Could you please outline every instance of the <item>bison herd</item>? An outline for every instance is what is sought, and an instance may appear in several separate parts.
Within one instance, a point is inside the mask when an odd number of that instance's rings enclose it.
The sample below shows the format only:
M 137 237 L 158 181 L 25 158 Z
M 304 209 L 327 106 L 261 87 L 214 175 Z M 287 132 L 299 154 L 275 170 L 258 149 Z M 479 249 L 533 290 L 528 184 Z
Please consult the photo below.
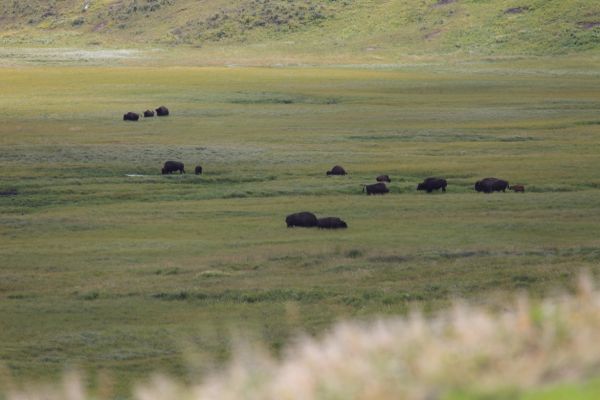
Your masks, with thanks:
M 347 228 L 347 223 L 337 217 L 327 217 L 318 219 L 312 212 L 303 211 L 286 216 L 287 227 L 317 227 L 323 229 L 340 229 Z M 477 181 L 474 187 L 477 192 L 491 193 L 495 191 L 500 191 L 504 192 L 508 189 L 517 192 L 525 192 L 524 185 L 519 185 L 509 186 L 508 182 L 501 179 L 490 177 Z M 363 185 L 363 191 L 368 195 L 384 194 L 389 193 L 389 189 L 387 185 L 391 180 L 388 175 L 380 175 L 375 178 L 378 183 Z M 418 184 L 416 190 L 431 193 L 435 190 L 440 190 L 446 192 L 447 183 L 446 179 L 434 177 L 430 177 Z M 166 161 L 162 169 L 162 174 L 171 174 L 174 172 L 185 173 L 184 164 L 178 161 Z M 334 175 L 348 175 L 343 167 L 337 165 L 325 173 L 329 176 Z M 202 174 L 202 167 L 199 165 L 195 167 L 195 175 Z
M 293 227 L 317 227 L 321 229 L 343 229 L 347 228 L 347 223 L 337 217 L 327 217 L 318 219 L 314 214 L 310 212 L 305 211 L 303 212 L 296 213 L 286 216 L 286 223 L 288 228 Z
M 167 107 L 161 106 L 152 111 L 153 110 L 147 110 L 143 112 L 143 116 L 146 118 L 154 117 L 156 111 L 156 115 L 160 117 L 169 115 L 169 111 Z M 140 117 L 140 114 L 133 112 L 128 112 L 123 115 L 123 121 L 138 121 Z

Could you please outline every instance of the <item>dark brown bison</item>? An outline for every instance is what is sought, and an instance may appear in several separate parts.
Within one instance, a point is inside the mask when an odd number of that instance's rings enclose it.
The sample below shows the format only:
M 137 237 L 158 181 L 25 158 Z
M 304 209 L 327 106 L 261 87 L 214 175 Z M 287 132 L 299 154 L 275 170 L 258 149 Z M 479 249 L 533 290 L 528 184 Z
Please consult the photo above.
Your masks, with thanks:
M 367 195 L 384 194 L 389 192 L 389 190 L 386 184 L 382 182 L 377 183 L 369 185 L 363 185 L 363 194 L 366 190 Z
M 348 227 L 346 223 L 344 221 L 337 217 L 327 217 L 323 218 L 319 218 L 317 224 L 318 228 L 323 229 L 344 229 Z
M 491 193 L 495 191 L 500 191 L 505 192 L 509 185 L 507 181 L 501 179 L 495 178 L 483 178 L 485 179 L 475 182 L 475 190 L 478 192 Z
M 181 174 L 185 173 L 184 166 L 184 164 L 180 162 L 176 161 L 166 161 L 163 168 L 162 169 L 162 174 L 170 174 L 178 170 Z
M 132 112 L 127 112 L 127 113 L 123 115 L 123 120 L 126 121 L 138 121 L 139 119 L 139 114 Z
M 195 174 L 198 175 L 202 174 L 202 167 L 199 165 L 195 167 Z
M 155 110 L 158 117 L 159 116 L 167 116 L 169 115 L 169 111 L 165 106 L 161 106 Z
M 381 175 L 376 178 L 377 183 L 378 182 L 386 182 L 390 183 L 391 181 L 391 180 L 388 175 Z
M 336 165 L 331 170 L 326 173 L 328 176 L 331 175 L 345 175 L 347 174 L 343 167 Z
M 302 212 L 291 214 L 286 217 L 286 223 L 288 228 L 293 227 L 313 227 L 317 226 L 317 220 L 316 216 L 312 213 L 304 211 L 306 212 Z
M 433 190 L 437 190 L 442 189 L 443 192 L 446 192 L 447 182 L 444 178 L 439 178 L 429 177 L 431 178 L 426 178 L 423 182 L 418 184 L 417 189 L 419 191 L 425 190 L 427 193 L 431 193 Z
M 513 190 L 515 192 L 520 192 L 524 193 L 525 191 L 525 187 L 522 185 L 513 185 L 508 187 L 509 190 Z
M 146 112 L 145 110 L 143 114 L 144 116 L 145 117 L 154 117 L 155 114 L 154 111 L 150 110 L 146 110 Z

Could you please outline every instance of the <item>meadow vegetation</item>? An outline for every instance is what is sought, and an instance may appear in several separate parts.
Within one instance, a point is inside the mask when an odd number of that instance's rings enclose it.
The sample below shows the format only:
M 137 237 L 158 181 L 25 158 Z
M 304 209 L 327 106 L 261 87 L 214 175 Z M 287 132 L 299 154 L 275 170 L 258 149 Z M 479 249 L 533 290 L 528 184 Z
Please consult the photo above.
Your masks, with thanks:
M 300 333 L 321 336 L 334 322 L 352 317 L 363 320 L 406 313 L 416 307 L 429 315 L 449 306 L 455 298 L 468 298 L 473 304 L 499 304 L 523 289 L 536 299 L 559 288 L 571 288 L 581 267 L 597 275 L 600 256 L 600 139 L 600 76 L 592 61 L 560 59 L 553 61 L 480 62 L 471 64 L 377 69 L 336 68 L 54 67 L 3 68 L 1 73 L 0 178 L 0 356 L 5 374 L 15 381 L 57 378 L 67 366 L 111 376 L 117 394 L 128 394 L 131 382 L 159 370 L 192 381 L 229 358 L 236 337 L 259 342 L 276 355 Z M 350 226 L 343 232 L 285 228 L 285 215 L 303 210 L 342 217 Z M 525 193 L 477 194 L 472 183 L 489 175 L 527 186 Z M 122 113 L 163 105 L 169 106 L 172 116 L 123 123 Z M 390 195 L 365 197 L 361 185 L 384 173 L 392 176 Z M 414 191 L 418 182 L 429 175 L 446 177 L 449 192 L 428 195 Z M 170 159 L 184 161 L 189 173 L 197 163 L 204 167 L 204 175 L 159 175 L 163 161 Z M 350 175 L 326 178 L 325 172 L 335 164 L 343 165 Z
M 596 55 L 600 38 L 600 3 L 588 0 L 423 0 L 312 0 L 296 1 L 274 0 L 215 0 L 200 2 L 193 0 L 73 0 L 53 1 L 31 0 L 21 1 L 11 0 L 0 3 L 0 45 L 12 47 L 180 48 L 205 64 L 225 58 L 231 63 L 255 64 L 258 60 L 273 60 L 277 63 L 355 64 L 359 63 L 382 64 L 399 62 L 408 56 L 425 57 L 440 55 L 463 58 L 498 56 L 540 56 L 583 53 Z

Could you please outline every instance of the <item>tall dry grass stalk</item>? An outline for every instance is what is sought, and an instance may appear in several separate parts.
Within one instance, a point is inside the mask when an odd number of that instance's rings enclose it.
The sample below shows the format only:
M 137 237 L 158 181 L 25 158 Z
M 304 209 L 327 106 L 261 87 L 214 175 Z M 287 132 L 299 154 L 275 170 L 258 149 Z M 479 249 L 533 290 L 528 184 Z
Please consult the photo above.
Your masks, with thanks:
M 590 279 L 582 278 L 576 295 L 550 298 L 540 302 L 532 302 L 523 297 L 502 312 L 492 312 L 462 303 L 434 318 L 427 318 L 417 312 L 407 317 L 382 320 L 371 324 L 341 323 L 322 339 L 305 338 L 288 349 L 280 361 L 257 351 L 239 353 L 227 368 L 192 386 L 183 386 L 168 378 L 160 377 L 135 389 L 134 398 L 138 400 L 195 399 L 225 400 L 242 399 L 304 400 L 309 399 L 433 399 L 451 391 L 495 392 L 501 390 L 524 390 L 550 384 L 581 380 L 600 375 L 600 346 L 596 345 L 600 334 L 600 292 L 592 288 Z M 64 399 L 75 400 L 87 399 L 79 380 L 68 377 L 62 388 L 45 390 L 43 394 L 12 393 L 7 396 L 10 400 Z

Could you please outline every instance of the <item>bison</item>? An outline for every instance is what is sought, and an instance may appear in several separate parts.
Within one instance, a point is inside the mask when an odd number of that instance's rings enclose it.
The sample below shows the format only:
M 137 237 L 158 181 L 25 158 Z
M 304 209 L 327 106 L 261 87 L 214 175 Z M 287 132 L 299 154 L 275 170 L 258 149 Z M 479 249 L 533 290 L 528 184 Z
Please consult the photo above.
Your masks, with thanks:
M 150 110 L 146 110 L 146 112 L 145 110 L 143 114 L 144 116 L 145 117 L 154 117 L 155 114 L 154 111 Z
M 162 174 L 171 174 L 172 172 L 179 171 L 181 175 L 182 174 L 185 173 L 184 166 L 184 164 L 180 162 L 176 161 L 166 161 L 163 168 L 162 169 Z
M 202 174 L 202 167 L 199 165 L 195 167 L 195 174 L 198 175 Z
M 377 183 L 369 185 L 363 185 L 363 194 L 366 190 L 367 195 L 376 194 L 384 194 L 389 192 L 389 190 L 386 184 L 382 182 Z
M 344 221 L 337 217 L 327 217 L 323 218 L 319 218 L 317 224 L 318 228 L 323 229 L 344 229 L 348 227 L 346 223 Z
M 442 192 L 446 192 L 447 182 L 444 178 L 435 178 L 431 177 L 426 179 L 421 183 L 419 183 L 417 187 L 417 191 L 425 190 L 427 193 L 431 193 L 433 190 L 437 190 L 442 189 Z
M 328 176 L 331 175 L 345 175 L 347 174 L 343 167 L 336 165 L 331 170 L 326 173 Z
M 286 223 L 288 228 L 293 227 L 313 227 L 317 226 L 317 220 L 316 216 L 312 213 L 304 211 L 302 212 L 291 214 L 286 217 Z
M 513 190 L 515 192 L 520 192 L 524 193 L 525 191 L 525 187 L 522 185 L 513 185 L 508 187 L 509 190 Z
M 377 183 L 378 182 L 386 182 L 390 183 L 391 181 L 391 180 L 388 175 L 381 175 L 376 178 Z
M 477 192 L 491 193 L 495 191 L 500 191 L 504 192 L 510 184 L 506 181 L 501 179 L 495 178 L 484 178 L 484 179 L 476 182 L 474 187 Z
M 132 112 L 127 112 L 127 113 L 123 115 L 123 120 L 126 121 L 138 121 L 139 119 L 139 114 Z
M 167 116 L 169 115 L 169 111 L 165 106 L 161 106 L 155 110 L 158 117 L 159 116 Z

